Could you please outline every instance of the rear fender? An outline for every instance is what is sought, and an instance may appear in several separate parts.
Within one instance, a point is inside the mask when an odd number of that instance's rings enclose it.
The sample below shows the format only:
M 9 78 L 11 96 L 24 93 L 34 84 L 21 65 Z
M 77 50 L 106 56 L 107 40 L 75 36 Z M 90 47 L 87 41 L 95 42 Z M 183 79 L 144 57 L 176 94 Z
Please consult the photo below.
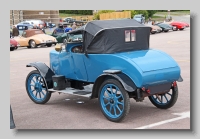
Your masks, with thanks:
M 91 98 L 98 98 L 98 92 L 100 87 L 104 80 L 114 78 L 118 80 L 122 85 L 126 91 L 131 92 L 135 91 L 137 88 L 134 82 L 126 75 L 122 73 L 114 74 L 109 73 L 105 73 L 101 75 L 96 79 L 96 80 L 93 87 L 92 91 L 92 95 Z
M 183 81 L 183 77 L 182 79 L 181 74 L 178 80 L 176 81 L 181 82 Z
M 33 62 L 35 63 L 30 63 L 25 66 L 28 67 L 34 67 L 40 72 L 41 76 L 45 79 L 45 83 L 48 88 L 53 88 L 53 85 L 52 76 L 55 75 L 53 71 L 44 63 L 40 62 Z

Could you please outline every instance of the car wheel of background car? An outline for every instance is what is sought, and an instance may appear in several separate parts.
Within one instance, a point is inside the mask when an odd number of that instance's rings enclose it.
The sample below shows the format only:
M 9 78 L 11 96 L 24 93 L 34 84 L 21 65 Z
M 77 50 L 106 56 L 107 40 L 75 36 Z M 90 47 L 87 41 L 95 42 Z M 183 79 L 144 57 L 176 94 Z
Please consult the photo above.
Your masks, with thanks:
M 173 31 L 177 31 L 178 29 L 175 25 L 173 28 L 173 30 Z M 175 26 L 176 28 L 174 29 Z
M 26 90 L 28 94 L 28 95 L 32 101 L 38 104 L 45 104 L 50 99 L 51 95 L 51 93 L 49 93 L 47 88 L 45 84 L 44 78 L 41 75 L 37 70 L 33 70 L 35 71 L 31 71 L 28 75 L 26 79 Z
M 10 51 L 14 51 L 15 49 L 15 47 L 10 47 Z
M 37 46 L 34 40 L 30 40 L 29 43 L 28 49 L 29 48 L 35 48 Z
M 53 45 L 51 44 L 47 44 L 46 43 L 47 47 L 51 47 Z
M 128 93 L 125 90 L 119 82 L 120 81 L 118 81 L 114 79 L 107 79 L 109 80 L 105 80 L 100 87 L 99 91 L 99 95 L 98 98 L 100 107 L 102 112 L 107 119 L 114 122 L 119 122 L 124 119 L 127 114 L 129 113 L 130 107 L 130 101 Z
M 172 87 L 170 90 L 170 92 L 164 94 L 149 96 L 149 98 L 153 105 L 154 105 L 158 108 L 165 109 L 167 109 L 171 107 L 176 103 L 178 96 L 178 87 Z

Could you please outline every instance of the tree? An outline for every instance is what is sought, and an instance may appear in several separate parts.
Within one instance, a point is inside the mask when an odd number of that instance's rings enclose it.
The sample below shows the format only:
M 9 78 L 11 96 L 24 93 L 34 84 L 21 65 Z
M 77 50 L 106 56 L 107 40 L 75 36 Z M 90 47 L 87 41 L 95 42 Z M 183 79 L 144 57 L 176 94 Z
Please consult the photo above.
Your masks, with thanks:
M 148 17 L 152 17 L 157 11 L 158 10 L 147 10 L 148 14 Z

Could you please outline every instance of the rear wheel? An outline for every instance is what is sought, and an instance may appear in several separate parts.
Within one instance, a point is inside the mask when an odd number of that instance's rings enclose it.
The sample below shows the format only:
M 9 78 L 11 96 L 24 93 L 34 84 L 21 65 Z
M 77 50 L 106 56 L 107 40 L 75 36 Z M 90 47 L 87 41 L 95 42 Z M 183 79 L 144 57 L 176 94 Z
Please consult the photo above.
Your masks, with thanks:
M 119 122 L 124 119 L 127 114 L 129 113 L 130 107 L 130 100 L 128 94 L 120 83 L 115 79 L 107 79 L 109 80 L 105 80 L 100 87 L 99 91 L 99 95 L 98 98 L 100 107 L 102 112 L 107 119 L 114 122 Z
M 26 84 L 25 82 L 26 88 L 26 90 L 28 95 L 32 101 L 38 104 L 45 104 L 50 99 L 51 95 L 52 94 L 48 92 L 48 88 L 46 87 L 44 79 L 41 75 L 37 70 L 33 70 L 35 71 L 31 71 L 28 75 L 26 79 Z
M 163 109 L 167 109 L 171 107 L 176 103 L 178 96 L 178 87 L 172 87 L 170 90 L 170 92 L 164 94 L 149 96 L 149 99 L 152 103 L 154 105 L 158 108 Z

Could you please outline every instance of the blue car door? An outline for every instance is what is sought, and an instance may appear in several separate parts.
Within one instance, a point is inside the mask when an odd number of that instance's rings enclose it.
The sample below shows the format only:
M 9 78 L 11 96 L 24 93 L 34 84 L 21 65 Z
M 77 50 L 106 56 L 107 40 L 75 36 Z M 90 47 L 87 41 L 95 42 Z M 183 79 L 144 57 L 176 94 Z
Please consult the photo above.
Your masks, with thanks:
M 73 53 L 72 51 L 71 56 L 73 63 L 74 69 L 73 67 L 74 71 L 75 79 L 85 81 L 89 80 L 88 79 L 86 69 L 84 59 L 85 55 L 82 53 Z

